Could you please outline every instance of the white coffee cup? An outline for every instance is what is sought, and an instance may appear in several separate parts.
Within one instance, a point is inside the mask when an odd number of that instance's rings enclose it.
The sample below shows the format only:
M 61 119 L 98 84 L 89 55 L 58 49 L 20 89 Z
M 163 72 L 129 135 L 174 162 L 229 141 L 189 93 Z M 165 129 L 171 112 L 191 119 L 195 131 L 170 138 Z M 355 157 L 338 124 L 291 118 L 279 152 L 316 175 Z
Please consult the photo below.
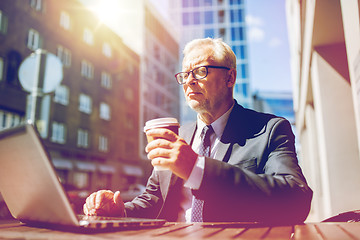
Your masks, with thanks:
M 170 130 L 177 134 L 178 134 L 178 132 L 180 125 L 177 119 L 175 118 L 168 117 L 166 118 L 159 118 L 150 120 L 145 123 L 144 130 L 145 134 L 148 130 L 152 129 L 157 128 L 165 128 Z M 154 169 L 158 171 L 164 170 L 168 170 L 168 168 L 160 166 L 154 166 Z M 148 136 L 147 137 L 147 141 L 150 142 L 157 138 L 155 138 Z

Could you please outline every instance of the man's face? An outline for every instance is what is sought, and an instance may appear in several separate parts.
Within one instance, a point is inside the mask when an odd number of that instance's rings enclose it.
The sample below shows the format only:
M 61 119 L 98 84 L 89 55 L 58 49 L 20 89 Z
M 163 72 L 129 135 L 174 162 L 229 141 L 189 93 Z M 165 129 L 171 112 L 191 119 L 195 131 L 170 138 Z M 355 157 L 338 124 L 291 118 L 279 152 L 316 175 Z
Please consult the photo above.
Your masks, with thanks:
M 208 74 L 206 78 L 196 80 L 191 73 L 183 87 L 185 97 L 188 105 L 198 113 L 213 113 L 217 111 L 221 111 L 225 101 L 226 100 L 232 99 L 232 86 L 229 87 L 228 81 L 229 71 L 225 69 L 208 68 Z M 210 48 L 197 48 L 188 53 L 183 62 L 183 71 L 186 72 L 190 71 L 197 67 L 210 65 L 217 66 L 224 66 L 223 64 L 213 61 L 209 58 L 212 51 Z

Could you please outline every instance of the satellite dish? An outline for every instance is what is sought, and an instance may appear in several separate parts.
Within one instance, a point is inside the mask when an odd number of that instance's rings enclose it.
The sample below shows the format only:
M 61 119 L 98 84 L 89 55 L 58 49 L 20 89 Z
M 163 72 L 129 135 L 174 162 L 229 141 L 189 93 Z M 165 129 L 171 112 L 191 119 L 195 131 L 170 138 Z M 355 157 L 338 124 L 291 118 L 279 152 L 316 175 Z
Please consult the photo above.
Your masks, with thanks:
M 49 93 L 55 90 L 58 85 L 59 85 L 63 78 L 63 68 L 61 60 L 57 56 L 42 49 L 37 49 L 34 53 L 30 54 L 21 64 L 18 73 L 21 85 L 27 91 L 33 93 L 33 92 L 42 93 Z

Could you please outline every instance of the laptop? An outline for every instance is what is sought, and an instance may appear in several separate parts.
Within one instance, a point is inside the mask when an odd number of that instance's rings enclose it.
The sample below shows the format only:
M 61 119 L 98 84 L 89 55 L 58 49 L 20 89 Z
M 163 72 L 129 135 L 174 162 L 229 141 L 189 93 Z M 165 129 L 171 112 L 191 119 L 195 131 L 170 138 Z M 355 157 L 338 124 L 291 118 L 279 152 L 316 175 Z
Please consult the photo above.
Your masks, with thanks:
M 65 191 L 57 175 L 49 155 L 44 146 L 34 125 L 30 123 L 25 123 L 16 127 L 0 131 L 0 191 L 13 217 L 26 224 L 49 228 L 69 230 L 80 229 L 130 229 L 148 227 L 155 227 L 162 226 L 166 221 L 162 219 L 124 218 L 97 217 L 91 216 L 78 216 L 73 209 Z

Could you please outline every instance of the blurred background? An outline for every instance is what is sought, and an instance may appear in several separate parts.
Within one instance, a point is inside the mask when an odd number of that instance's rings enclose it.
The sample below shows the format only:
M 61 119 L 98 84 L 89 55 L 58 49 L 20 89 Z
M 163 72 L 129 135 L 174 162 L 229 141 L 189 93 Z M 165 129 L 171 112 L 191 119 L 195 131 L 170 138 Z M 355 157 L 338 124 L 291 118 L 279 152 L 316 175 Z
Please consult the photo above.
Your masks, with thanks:
M 360 193 L 357 189 L 360 183 L 359 139 L 360 67 L 360 45 L 359 8 L 357 0 L 136 0 L 1 0 L 0 5 L 0 130 L 15 126 L 28 119 L 34 119 L 60 179 L 74 204 L 76 211 L 81 212 L 82 204 L 89 193 L 99 189 L 120 190 L 125 201 L 130 200 L 143 191 L 152 169 L 144 151 L 146 143 L 143 127 L 146 121 L 158 117 L 177 117 L 182 124 L 195 119 L 195 113 L 186 106 L 181 88 L 173 76 L 181 70 L 182 48 L 191 39 L 207 37 L 221 38 L 231 46 L 237 57 L 237 82 L 235 88 L 235 97 L 242 106 L 288 118 L 293 126 L 300 163 L 314 193 L 314 197 L 308 221 L 319 221 L 341 212 L 357 209 L 360 203 Z M 9 218 L 10 214 L 0 196 L 0 218 Z M 47 59 L 55 59 L 56 64 L 52 64 Z M 35 91 L 31 88 L 34 84 L 38 86 Z M 44 86 L 51 86 L 46 92 Z

